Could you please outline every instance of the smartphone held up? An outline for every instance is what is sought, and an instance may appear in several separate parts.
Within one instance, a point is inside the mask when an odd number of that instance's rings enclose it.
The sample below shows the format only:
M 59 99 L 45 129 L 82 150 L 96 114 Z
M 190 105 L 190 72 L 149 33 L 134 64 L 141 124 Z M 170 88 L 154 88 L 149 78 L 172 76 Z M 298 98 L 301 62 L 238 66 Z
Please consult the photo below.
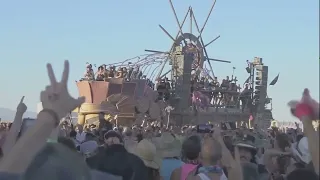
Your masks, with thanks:
M 35 124 L 35 120 L 37 119 L 33 118 L 23 118 L 23 119 L 20 131 L 20 135 L 24 134 L 29 128 Z
M 197 125 L 197 132 L 200 133 L 213 133 L 213 127 L 215 127 L 211 124 L 199 124 L 201 125 Z

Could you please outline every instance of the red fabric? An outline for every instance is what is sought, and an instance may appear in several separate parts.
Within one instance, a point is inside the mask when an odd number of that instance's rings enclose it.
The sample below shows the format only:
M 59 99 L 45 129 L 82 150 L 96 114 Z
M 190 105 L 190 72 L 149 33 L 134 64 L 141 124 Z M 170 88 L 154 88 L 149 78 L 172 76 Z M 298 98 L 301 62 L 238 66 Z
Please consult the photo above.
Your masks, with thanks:
M 299 119 L 304 116 L 310 116 L 310 118 L 313 114 L 313 111 L 311 107 L 307 104 L 303 103 L 298 103 L 300 104 L 297 104 L 295 112 L 296 117 L 300 118 Z

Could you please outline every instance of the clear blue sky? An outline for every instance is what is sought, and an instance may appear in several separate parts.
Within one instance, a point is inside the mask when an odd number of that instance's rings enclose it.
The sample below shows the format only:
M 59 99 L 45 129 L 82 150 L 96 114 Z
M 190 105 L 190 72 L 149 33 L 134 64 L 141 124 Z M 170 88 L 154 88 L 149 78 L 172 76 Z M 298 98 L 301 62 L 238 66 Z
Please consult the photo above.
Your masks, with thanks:
M 172 42 L 159 28 L 158 24 L 162 25 L 174 36 L 178 30 L 172 11 L 167 0 L 131 0 L 123 1 L 97 0 L 93 1 L 77 0 L 65 0 L 45 1 L 41 0 L 11 1 L 0 1 L 0 57 L 2 82 L 0 86 L 0 107 L 15 109 L 21 96 L 26 95 L 25 99 L 30 111 L 36 111 L 36 105 L 39 100 L 39 93 L 48 83 L 45 63 L 51 62 L 60 77 L 64 59 L 69 59 L 71 66 L 71 70 L 69 86 L 71 95 L 79 95 L 74 81 L 82 76 L 86 61 L 98 64 L 116 62 L 145 53 L 144 49 L 156 49 L 165 51 L 169 49 Z M 256 56 L 264 57 L 264 63 L 269 66 L 269 81 L 280 72 L 280 78 L 277 85 L 269 88 L 269 96 L 273 97 L 274 117 L 279 120 L 293 120 L 285 104 L 292 99 L 299 98 L 304 87 L 309 87 L 315 98 L 319 99 L 319 0 L 313 0 L 271 0 L 267 1 L 257 0 L 218 0 L 211 17 L 203 34 L 204 41 L 208 42 L 216 36 L 221 34 L 221 38 L 208 48 L 210 57 L 231 60 L 232 64 L 213 63 L 213 67 L 217 76 L 222 78 L 232 73 L 232 66 L 237 67 L 236 74 L 239 80 L 243 82 L 247 75 L 244 69 L 246 65 L 245 61 Z M 191 4 L 201 27 L 212 3 L 210 0 L 187 0 L 173 0 L 180 21 Z M 189 30 L 186 26 L 184 31 Z

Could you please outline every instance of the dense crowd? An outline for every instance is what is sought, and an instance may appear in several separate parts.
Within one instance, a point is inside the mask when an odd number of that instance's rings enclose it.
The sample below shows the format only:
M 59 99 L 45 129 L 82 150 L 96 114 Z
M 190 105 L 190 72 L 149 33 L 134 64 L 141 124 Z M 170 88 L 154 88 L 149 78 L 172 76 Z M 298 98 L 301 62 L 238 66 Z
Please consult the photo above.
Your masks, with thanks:
M 302 121 L 304 127 L 289 128 L 283 131 L 275 127 L 265 130 L 255 127 L 251 128 L 244 126 L 235 127 L 227 124 L 211 125 L 186 125 L 182 127 L 164 127 L 150 123 L 136 124 L 131 127 L 117 127 L 103 118 L 105 114 L 99 113 L 99 125 L 74 125 L 67 121 L 61 121 L 70 111 L 84 103 L 84 98 L 73 99 L 68 93 L 67 85 L 69 70 L 69 65 L 66 60 L 61 82 L 56 81 L 51 65 L 47 65 L 50 84 L 39 95 L 44 108 L 39 113 L 34 124 L 25 131 L 21 132 L 22 117 L 27 108 L 22 99 L 18 105 L 15 119 L 10 127 L 2 128 L 1 145 L 0 180 L 35 180 L 39 179 L 54 180 L 101 180 L 105 179 L 112 180 L 227 180 L 319 180 L 319 131 L 312 126 L 312 120 L 319 119 L 319 104 L 310 97 L 308 90 L 305 90 L 301 101 L 293 101 L 289 103 L 292 114 Z

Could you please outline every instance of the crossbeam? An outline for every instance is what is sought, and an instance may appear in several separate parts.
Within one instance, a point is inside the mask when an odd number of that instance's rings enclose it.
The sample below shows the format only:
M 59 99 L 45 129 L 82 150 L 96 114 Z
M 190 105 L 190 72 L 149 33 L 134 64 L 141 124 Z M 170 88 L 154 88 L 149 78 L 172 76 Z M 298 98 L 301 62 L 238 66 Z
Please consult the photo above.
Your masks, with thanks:
M 145 49 L 146 52 L 156 53 L 160 53 L 169 54 L 169 52 L 160 51 L 154 50 Z
M 227 63 L 231 63 L 231 61 L 222 60 L 210 58 L 206 58 L 211 61 L 222 62 Z
M 211 44 L 219 38 L 220 38 L 220 35 L 218 36 L 205 45 L 203 46 L 205 47 L 209 46 Z

